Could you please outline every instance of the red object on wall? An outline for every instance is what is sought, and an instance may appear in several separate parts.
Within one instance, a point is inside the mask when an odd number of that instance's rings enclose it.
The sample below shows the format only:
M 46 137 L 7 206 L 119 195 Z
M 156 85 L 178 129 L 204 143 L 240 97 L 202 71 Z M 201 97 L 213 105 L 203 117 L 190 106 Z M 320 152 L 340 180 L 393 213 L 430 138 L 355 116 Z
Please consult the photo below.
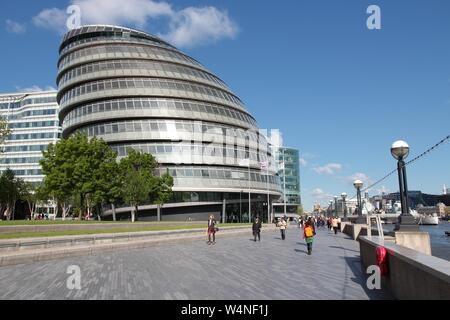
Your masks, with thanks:
M 377 265 L 380 269 L 380 272 L 382 276 L 384 276 L 388 275 L 389 271 L 388 264 L 388 254 L 386 248 L 381 246 L 378 246 L 376 249 L 376 259 Z

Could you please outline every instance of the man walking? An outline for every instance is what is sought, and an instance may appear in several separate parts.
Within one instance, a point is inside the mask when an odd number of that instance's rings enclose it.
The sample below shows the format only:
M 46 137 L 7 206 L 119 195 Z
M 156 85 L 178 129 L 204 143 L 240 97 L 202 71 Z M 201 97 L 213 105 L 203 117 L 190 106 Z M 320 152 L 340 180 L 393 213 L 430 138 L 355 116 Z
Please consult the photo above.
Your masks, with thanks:
M 281 236 L 282 240 L 285 240 L 285 236 L 286 232 L 287 224 L 284 218 L 281 218 L 281 220 L 278 224 L 279 229 L 280 227 Z
M 260 234 L 262 226 L 262 224 L 259 218 L 260 217 L 256 217 L 253 223 L 252 227 L 254 238 L 255 243 L 257 237 L 259 242 L 260 240 Z

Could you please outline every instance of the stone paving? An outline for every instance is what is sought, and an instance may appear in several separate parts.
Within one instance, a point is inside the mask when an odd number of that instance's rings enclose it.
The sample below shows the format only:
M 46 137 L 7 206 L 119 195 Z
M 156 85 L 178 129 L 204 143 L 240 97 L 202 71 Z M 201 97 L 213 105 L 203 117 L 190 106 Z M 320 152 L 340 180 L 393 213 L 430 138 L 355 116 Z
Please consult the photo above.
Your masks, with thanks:
M 0 299 L 137 299 L 214 299 L 273 300 L 330 299 L 391 299 L 389 295 L 379 290 L 371 291 L 366 288 L 366 279 L 361 270 L 358 243 L 340 233 L 336 236 L 327 230 L 319 230 L 315 241 L 312 256 L 306 255 L 306 246 L 300 235 L 300 229 L 293 225 L 288 228 L 286 240 L 282 241 L 279 232 L 263 230 L 261 242 L 253 242 L 251 234 L 234 236 L 221 239 L 219 231 L 216 245 L 208 246 L 205 241 L 189 241 L 161 245 L 142 249 L 114 251 L 96 255 L 69 258 L 0 268 Z M 66 282 L 69 276 L 66 269 L 72 265 L 78 265 L 81 270 L 81 290 L 68 290 Z

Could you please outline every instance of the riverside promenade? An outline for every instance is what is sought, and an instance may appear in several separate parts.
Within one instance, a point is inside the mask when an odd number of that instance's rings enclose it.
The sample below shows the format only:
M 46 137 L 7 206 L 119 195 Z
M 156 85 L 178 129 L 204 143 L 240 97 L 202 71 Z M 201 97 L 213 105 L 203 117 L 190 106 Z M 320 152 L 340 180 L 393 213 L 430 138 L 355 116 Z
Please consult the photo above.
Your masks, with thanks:
M 271 229 L 262 230 L 262 242 L 253 242 L 251 231 L 222 237 L 220 231 L 217 235 L 217 244 L 209 247 L 203 239 L 195 239 L 151 245 L 145 248 L 125 250 L 123 249 L 74 257 L 9 266 L 0 267 L 0 299 L 30 299 L 34 300 L 71 299 L 231 299 L 257 300 L 282 299 L 294 300 L 311 299 L 334 299 L 338 300 L 359 299 L 393 299 L 389 294 L 381 290 L 369 290 L 366 286 L 366 276 L 362 270 L 360 258 L 359 244 L 345 234 L 339 233 L 335 235 L 327 230 L 318 230 L 312 256 L 306 255 L 306 248 L 299 229 L 292 224 L 288 229 L 286 241 L 282 241 L 278 231 Z M 68 266 L 79 266 L 81 273 L 81 290 L 67 288 L 67 279 L 71 275 L 67 273 Z

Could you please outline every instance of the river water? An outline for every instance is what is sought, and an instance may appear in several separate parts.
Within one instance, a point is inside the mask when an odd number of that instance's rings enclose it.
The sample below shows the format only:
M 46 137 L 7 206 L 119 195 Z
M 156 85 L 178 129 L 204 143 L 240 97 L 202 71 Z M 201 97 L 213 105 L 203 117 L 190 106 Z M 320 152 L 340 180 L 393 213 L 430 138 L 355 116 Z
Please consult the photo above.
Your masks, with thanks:
M 450 222 L 440 220 L 438 225 L 432 226 L 434 225 L 421 225 L 420 228 L 421 231 L 428 232 L 430 235 L 432 254 L 434 256 L 450 261 L 450 236 L 446 236 L 445 231 L 450 231 Z M 384 224 L 382 228 L 391 232 L 394 228 L 394 224 Z

